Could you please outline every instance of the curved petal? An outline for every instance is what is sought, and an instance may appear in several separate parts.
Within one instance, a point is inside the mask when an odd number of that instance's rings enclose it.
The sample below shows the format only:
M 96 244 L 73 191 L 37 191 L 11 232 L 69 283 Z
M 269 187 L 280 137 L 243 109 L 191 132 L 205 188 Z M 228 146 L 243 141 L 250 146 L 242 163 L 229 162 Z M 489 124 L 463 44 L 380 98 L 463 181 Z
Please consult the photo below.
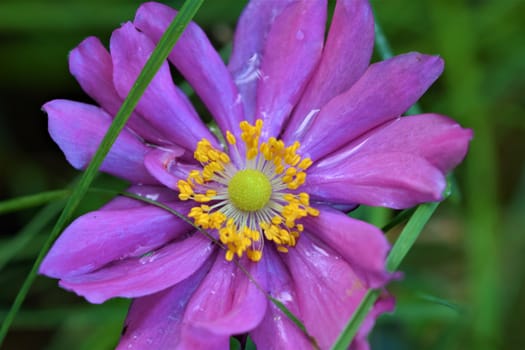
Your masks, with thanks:
M 156 149 L 147 154 L 145 161 L 145 165 L 150 174 L 167 187 L 178 191 L 178 186 L 177 184 L 179 180 L 186 180 L 191 170 L 199 169 L 201 165 L 191 165 L 180 161 L 178 158 L 182 155 L 181 150 L 164 148 L 162 149 Z
M 322 350 L 330 348 L 361 301 L 366 292 L 366 288 L 348 263 L 328 247 L 314 240 L 307 235 L 302 235 L 294 249 L 290 249 L 283 257 L 292 277 L 296 293 L 296 301 L 301 312 L 302 320 L 306 328 L 315 339 Z
M 257 99 L 255 119 L 262 119 L 264 123 L 262 135 L 263 139 L 279 135 L 282 128 L 300 97 L 310 77 L 320 58 L 324 40 L 327 4 L 325 0 L 305 0 L 295 2 L 283 10 L 281 14 L 276 19 L 268 34 L 262 57 L 260 72 L 261 76 L 257 83 Z
M 160 291 L 178 283 L 195 273 L 210 256 L 214 250 L 212 241 L 198 233 L 182 241 L 168 244 L 156 251 L 142 257 L 130 258 L 114 262 L 110 265 L 91 273 L 71 277 L 60 280 L 60 286 L 83 296 L 91 303 L 101 303 L 113 297 L 126 297 L 131 298 L 140 297 Z
M 132 303 L 126 319 L 121 339 L 116 349 L 146 349 L 167 350 L 180 349 L 182 321 L 183 313 L 189 299 L 210 269 L 212 260 L 208 258 L 208 262 L 204 263 L 201 268 L 189 277 L 172 287 L 158 293 L 135 299 Z
M 185 344 L 197 344 L 203 334 L 210 333 L 215 335 L 228 337 L 233 334 L 242 334 L 256 327 L 264 316 L 267 305 L 266 295 L 254 284 L 251 278 L 264 288 L 266 284 L 264 272 L 261 265 L 249 262 L 243 265 L 250 275 L 250 279 L 244 271 L 231 262 L 226 261 L 223 254 L 219 254 L 214 265 L 189 302 L 184 315 L 184 321 L 188 326 L 182 331 Z
M 83 169 L 87 167 L 111 123 L 111 118 L 101 109 L 94 106 L 67 100 L 54 100 L 44 104 L 43 109 L 48 115 L 48 125 L 50 135 L 59 146 L 72 166 L 78 169 Z M 150 149 L 124 128 L 121 132 L 101 166 L 100 170 L 135 183 L 156 183 L 155 179 L 148 173 L 143 164 L 143 158 Z
M 373 49 L 374 41 L 374 21 L 370 3 L 366 0 L 340 0 L 336 4 L 330 29 L 320 63 L 300 100 L 286 129 L 284 140 L 292 142 L 300 138 L 301 125 L 305 119 L 312 111 L 319 110 L 331 99 L 347 90 L 362 76 L 369 64 Z
M 71 72 L 86 93 L 91 97 L 106 111 L 112 116 L 116 115 L 123 101 L 115 89 L 113 82 L 113 67 L 110 54 L 97 37 L 88 37 L 69 53 L 69 66 Z M 137 114 L 133 113 L 128 122 L 127 126 L 140 136 L 146 140 L 158 143 L 166 143 L 165 137 Z
M 169 60 L 174 64 L 195 90 L 214 117 L 223 132 L 227 130 L 236 133 L 243 118 L 243 109 L 237 89 L 229 72 L 216 51 L 211 44 L 203 31 L 195 23 L 190 23 L 180 38 L 169 56 Z M 134 22 L 136 26 L 157 43 L 177 12 L 168 6 L 153 2 L 144 3 L 138 10 Z
M 301 152 L 315 161 L 343 146 L 354 139 L 389 120 L 398 117 L 417 101 L 428 88 L 439 76 L 443 69 L 443 60 L 436 56 L 429 56 L 417 53 L 404 54 L 391 59 L 371 65 L 361 78 L 347 91 L 329 101 L 311 121 L 304 132 L 304 136 L 301 141 Z
M 141 256 L 178 237 L 191 231 L 192 227 L 172 214 L 160 208 L 151 205 L 144 207 L 108 210 L 104 209 L 88 213 L 76 219 L 62 234 L 55 243 L 40 266 L 40 273 L 56 278 L 66 278 L 94 271 L 111 262 Z M 174 210 L 184 213 L 188 212 L 191 206 L 186 203 L 177 203 L 170 205 Z
M 260 70 L 261 58 L 268 34 L 277 18 L 283 10 L 296 0 L 283 0 L 277 1 L 257 0 L 253 0 L 248 3 L 240 17 L 236 28 L 232 51 L 229 62 L 228 67 L 233 76 L 235 82 L 242 98 L 246 120 L 253 123 L 255 114 L 256 94 L 257 82 L 260 77 Z
M 382 231 L 376 227 L 372 225 L 362 221 L 354 219 L 336 210 L 326 207 L 320 207 L 320 215 L 317 217 L 307 217 L 303 219 L 303 223 L 307 232 L 311 235 L 316 236 L 329 246 L 349 263 L 354 271 L 367 287 L 374 288 L 383 287 L 386 282 L 390 279 L 390 275 L 386 270 L 385 262 L 390 246 Z
M 351 345 L 350 350 L 370 350 L 370 346 L 368 342 L 368 336 L 374 325 L 376 320 L 381 314 L 393 311 L 395 306 L 395 299 L 384 292 L 378 299 L 370 311 L 365 318 L 355 336 Z
M 313 199 L 320 199 L 326 202 L 344 204 L 364 204 L 374 206 L 384 206 L 397 209 L 407 208 L 423 202 L 436 201 L 440 200 L 446 184 L 445 178 L 441 171 L 424 159 L 410 154 L 397 152 L 373 153 L 358 152 L 355 156 L 342 159 L 335 157 L 321 161 L 310 170 L 306 183 L 303 187 L 306 192 L 310 193 Z
M 267 308 L 265 316 L 261 322 L 250 334 L 258 349 L 277 350 L 308 349 L 313 347 L 308 338 L 291 319 L 270 301 Z M 294 289 L 294 284 L 286 267 L 273 248 L 269 247 L 264 250 L 264 256 L 260 264 L 265 264 L 265 268 L 268 281 L 268 288 L 272 297 L 278 300 L 285 305 L 288 310 L 297 318 L 301 319 L 300 311 L 296 302 L 296 293 Z
M 337 152 L 334 156 L 341 160 L 350 157 L 353 153 L 360 152 L 366 153 L 371 152 L 375 153 L 388 152 L 402 152 L 412 154 L 424 158 L 440 170 L 445 173 L 459 164 L 466 154 L 469 142 L 472 137 L 472 131 L 468 129 L 463 129 L 459 124 L 445 116 L 433 114 L 423 114 L 398 118 L 393 121 L 371 131 Z
M 165 62 L 147 88 L 137 106 L 137 110 L 155 127 L 170 136 L 170 141 L 192 151 L 200 139 L 205 138 L 214 143 L 215 139 L 199 118 L 186 96 L 174 85 L 167 61 Z M 114 31 L 111 37 L 110 46 L 114 70 L 113 80 L 118 93 L 123 99 L 128 93 L 154 48 L 154 44 L 145 34 L 141 33 L 130 23 L 126 23 L 121 28 Z

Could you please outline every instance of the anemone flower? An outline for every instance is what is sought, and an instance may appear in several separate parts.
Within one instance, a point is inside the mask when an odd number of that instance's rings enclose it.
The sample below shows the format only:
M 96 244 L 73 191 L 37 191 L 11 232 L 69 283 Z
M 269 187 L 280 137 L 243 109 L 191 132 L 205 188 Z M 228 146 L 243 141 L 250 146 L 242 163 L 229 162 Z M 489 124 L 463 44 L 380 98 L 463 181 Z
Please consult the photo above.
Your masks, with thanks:
M 160 68 L 100 169 L 132 183 L 128 191 L 163 204 L 193 220 L 193 226 L 162 208 L 126 197 L 118 197 L 100 209 L 77 218 L 57 240 L 40 267 L 40 273 L 60 280 L 60 285 L 97 304 L 116 297 L 133 298 L 119 347 L 166 349 L 228 349 L 230 336 L 248 333 L 260 349 L 330 348 L 369 288 L 383 288 L 391 277 L 384 267 L 389 244 L 378 228 L 350 217 L 343 211 L 361 204 L 399 209 L 442 198 L 446 173 L 463 160 L 472 134 L 447 117 L 434 114 L 400 117 L 443 72 L 442 59 L 413 52 L 370 65 L 375 29 L 369 2 L 362 0 L 338 0 L 325 42 L 326 0 L 281 1 L 251 0 L 240 17 L 228 66 L 224 64 L 203 31 L 194 23 L 189 25 L 168 58 L 192 87 L 217 124 L 220 136 L 215 136 L 201 119 L 186 96 L 174 85 L 168 61 Z M 61 99 L 45 103 L 51 135 L 75 169 L 85 169 L 127 93 L 176 11 L 164 5 L 152 2 L 141 5 L 133 22 L 124 24 L 111 35 L 109 52 L 94 36 L 83 41 L 69 56 L 70 71 L 98 106 Z M 373 306 L 352 344 L 353 349 L 368 349 L 367 336 L 378 315 L 393 308 L 392 298 L 384 297 Z M 309 335 L 300 330 L 267 296 L 280 300 L 304 325 Z

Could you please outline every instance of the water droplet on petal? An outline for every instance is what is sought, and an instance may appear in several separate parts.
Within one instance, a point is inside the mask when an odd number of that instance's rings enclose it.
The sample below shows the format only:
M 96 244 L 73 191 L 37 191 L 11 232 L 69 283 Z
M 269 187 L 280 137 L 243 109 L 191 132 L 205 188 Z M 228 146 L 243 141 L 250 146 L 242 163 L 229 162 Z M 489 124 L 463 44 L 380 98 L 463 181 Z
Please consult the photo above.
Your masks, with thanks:
M 296 33 L 296 39 L 300 41 L 304 39 L 304 32 L 302 30 L 298 30 Z

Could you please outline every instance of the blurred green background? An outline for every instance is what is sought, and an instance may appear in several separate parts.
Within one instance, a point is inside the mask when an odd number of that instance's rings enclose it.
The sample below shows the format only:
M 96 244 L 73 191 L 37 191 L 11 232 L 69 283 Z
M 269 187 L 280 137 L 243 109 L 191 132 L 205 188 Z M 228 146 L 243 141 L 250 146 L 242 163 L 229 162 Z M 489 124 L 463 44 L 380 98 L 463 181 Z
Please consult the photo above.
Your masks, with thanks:
M 517 0 L 374 0 L 373 4 L 376 16 L 395 54 L 411 51 L 442 55 L 446 63 L 445 73 L 421 100 L 421 109 L 451 116 L 464 126 L 474 129 L 475 136 L 466 160 L 456 171 L 457 191 L 438 210 L 403 263 L 404 279 L 389 286 L 398 300 L 396 312 L 381 318 L 371 337 L 373 349 L 525 349 L 525 341 L 521 327 L 525 319 L 525 261 L 522 257 L 525 246 L 525 38 L 525 2 Z M 65 188 L 77 175 L 48 136 L 46 119 L 39 107 L 53 97 L 89 101 L 68 72 L 67 53 L 88 35 L 97 35 L 107 44 L 112 30 L 132 17 L 140 1 L 118 0 L 35 0 L 29 1 L 1 0 L 0 5 L 0 200 Z M 127 308 L 127 300 L 117 300 L 101 305 L 91 305 L 79 298 L 58 288 L 54 280 L 38 277 L 4 344 L 6 349 L 112 349 L 116 343 Z M 49 205 L 0 216 L 0 319 L 4 318 L 60 209 L 60 201 Z M 229 44 L 237 18 L 246 1 L 228 0 L 207 0 L 195 19 L 208 33 L 218 49 Z M 91 193 L 82 203 L 79 214 L 98 207 L 107 199 Z M 94 186 L 121 188 L 122 182 L 101 175 Z M 393 239 L 396 230 L 387 234 Z M 182 1 L 171 1 L 176 7 Z

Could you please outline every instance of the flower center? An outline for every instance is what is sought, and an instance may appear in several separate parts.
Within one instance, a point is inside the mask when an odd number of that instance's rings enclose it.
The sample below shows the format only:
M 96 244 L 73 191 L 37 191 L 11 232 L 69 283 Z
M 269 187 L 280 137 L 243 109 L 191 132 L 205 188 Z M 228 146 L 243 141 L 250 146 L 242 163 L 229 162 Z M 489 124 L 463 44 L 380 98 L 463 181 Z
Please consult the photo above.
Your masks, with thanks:
M 249 169 L 245 169 L 239 171 L 233 176 L 228 184 L 228 194 L 231 201 L 236 208 L 246 211 L 253 212 L 264 208 L 270 199 L 272 192 L 272 187 L 268 177 L 259 170 Z
M 201 163 L 203 170 L 193 170 L 189 172 L 187 180 L 178 180 L 179 200 L 191 200 L 201 204 L 193 207 L 188 215 L 200 228 L 212 230 L 226 249 L 226 260 L 231 261 L 236 254 L 240 259 L 244 254 L 255 263 L 261 259 L 265 240 L 274 244 L 279 252 L 286 253 L 289 247 L 294 247 L 304 229 L 299 220 L 307 216 L 318 216 L 320 212 L 310 206 L 308 193 L 295 191 L 306 181 L 306 171 L 312 164 L 311 159 L 301 157 L 297 152 L 300 146 L 298 141 L 287 147 L 283 141 L 271 137 L 265 142 L 259 143 L 263 123 L 258 119 L 254 126 L 245 121 L 240 123 L 241 138 L 245 145 L 243 157 L 237 146 L 237 138 L 227 130 L 226 137 L 230 150 L 229 154 L 214 148 L 208 140 L 203 139 L 198 142 L 194 155 L 195 159 Z

